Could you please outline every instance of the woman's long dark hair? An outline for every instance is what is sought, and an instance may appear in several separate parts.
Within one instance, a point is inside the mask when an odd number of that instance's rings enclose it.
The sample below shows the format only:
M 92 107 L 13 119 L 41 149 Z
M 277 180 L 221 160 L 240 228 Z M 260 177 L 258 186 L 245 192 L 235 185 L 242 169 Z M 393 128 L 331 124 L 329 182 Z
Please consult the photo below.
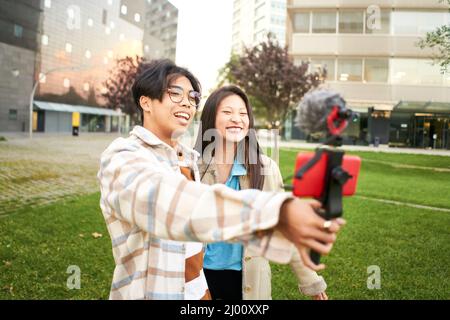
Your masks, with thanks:
M 212 143 L 217 144 L 217 141 L 211 142 L 204 139 L 205 133 L 210 129 L 215 129 L 215 126 L 218 107 L 222 100 L 231 95 L 237 95 L 244 101 L 247 111 L 249 119 L 249 130 L 247 136 L 238 144 L 236 158 L 245 165 L 250 182 L 251 189 L 258 189 L 262 190 L 264 182 L 263 167 L 261 156 L 263 153 L 260 147 L 255 134 L 253 113 L 247 95 L 237 86 L 231 85 L 217 89 L 210 95 L 205 103 L 202 113 L 201 118 L 200 130 L 197 137 L 196 143 L 194 148 L 202 155 L 203 159 L 212 155 L 204 155 L 206 147 Z

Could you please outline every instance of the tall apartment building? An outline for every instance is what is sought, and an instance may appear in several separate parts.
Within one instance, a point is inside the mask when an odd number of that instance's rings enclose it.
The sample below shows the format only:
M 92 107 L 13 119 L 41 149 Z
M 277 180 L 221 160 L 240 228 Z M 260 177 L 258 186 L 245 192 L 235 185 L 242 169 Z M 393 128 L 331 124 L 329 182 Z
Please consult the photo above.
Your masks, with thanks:
M 285 46 L 286 16 L 286 0 L 235 0 L 233 4 L 232 48 L 233 52 L 238 53 L 242 52 L 244 46 L 253 46 L 264 40 L 269 31 L 275 35 L 281 46 Z
M 353 0 L 349 1 L 327 0 L 288 0 L 287 11 L 287 41 L 290 53 L 295 61 L 310 60 L 312 70 L 325 65 L 328 71 L 327 85 L 342 94 L 350 106 L 361 114 L 360 121 L 351 124 L 347 132 L 347 143 L 371 143 L 378 142 L 392 145 L 431 148 L 450 148 L 450 74 L 442 74 L 438 66 L 432 63 L 430 50 L 420 49 L 417 45 L 418 40 L 427 32 L 450 22 L 449 6 L 436 0 L 409 1 L 405 0 Z M 301 137 L 301 133 L 293 127 L 292 133 L 293 137 Z
M 42 6 L 40 1 L 35 1 L 19 0 L 15 1 L 7 0 L 0 0 L 0 131 L 23 131 L 28 130 L 29 108 L 29 96 L 33 86 L 35 66 L 37 62 L 36 58 L 36 54 L 39 49 L 38 39 L 38 35 L 41 29 L 42 17 Z
M 176 52 L 178 22 L 178 9 L 167 0 L 147 0 L 146 12 L 144 41 L 146 43 L 144 47 L 144 56 L 148 58 L 168 58 L 175 62 Z

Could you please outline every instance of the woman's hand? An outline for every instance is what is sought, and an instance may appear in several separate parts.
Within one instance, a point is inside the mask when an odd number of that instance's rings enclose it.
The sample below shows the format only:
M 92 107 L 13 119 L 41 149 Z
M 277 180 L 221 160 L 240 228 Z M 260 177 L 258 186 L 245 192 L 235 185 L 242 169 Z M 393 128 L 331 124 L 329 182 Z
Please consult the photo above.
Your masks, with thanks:
M 322 255 L 327 255 L 329 254 L 336 239 L 337 234 L 341 228 L 345 224 L 345 220 L 341 218 L 333 219 L 328 227 L 325 227 L 326 220 L 319 216 L 314 210 L 320 209 L 321 205 L 318 201 L 308 200 L 302 200 L 295 198 L 287 201 L 281 206 L 280 213 L 279 222 L 277 226 L 284 236 L 294 244 L 297 248 L 303 261 L 304 265 L 315 271 L 321 270 L 325 268 L 324 264 L 316 265 L 311 259 L 309 254 L 311 249 Z
M 313 300 L 328 300 L 328 297 L 326 293 L 325 292 L 321 292 L 323 293 L 319 293 L 318 295 L 313 296 Z

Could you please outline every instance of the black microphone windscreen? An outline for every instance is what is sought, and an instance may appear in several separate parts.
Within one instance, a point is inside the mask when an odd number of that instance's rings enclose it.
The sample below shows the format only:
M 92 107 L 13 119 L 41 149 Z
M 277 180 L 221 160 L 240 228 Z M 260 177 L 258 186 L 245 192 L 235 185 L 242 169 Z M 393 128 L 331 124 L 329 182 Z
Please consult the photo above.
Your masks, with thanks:
M 327 132 L 327 118 L 329 111 L 329 106 L 327 102 L 334 98 L 339 97 L 338 93 L 325 89 L 317 89 L 307 93 L 297 107 L 297 116 L 295 120 L 295 123 L 301 131 L 307 134 L 321 132 Z

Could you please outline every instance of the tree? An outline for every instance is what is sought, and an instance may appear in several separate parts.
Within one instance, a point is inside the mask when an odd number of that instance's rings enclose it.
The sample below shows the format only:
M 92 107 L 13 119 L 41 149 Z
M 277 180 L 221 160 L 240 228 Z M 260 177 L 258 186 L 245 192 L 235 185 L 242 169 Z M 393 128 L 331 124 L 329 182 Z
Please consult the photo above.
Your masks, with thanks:
M 282 125 L 294 107 L 309 90 L 318 86 L 323 81 L 326 76 L 326 71 L 325 69 L 312 73 L 308 73 L 309 63 L 303 62 L 299 65 L 294 65 L 288 53 L 287 47 L 283 48 L 279 46 L 273 35 L 269 33 L 265 41 L 252 48 L 245 48 L 244 52 L 242 56 L 232 56 L 230 60 L 220 72 L 222 78 L 243 88 L 250 97 L 251 102 L 256 106 L 255 115 L 265 117 L 272 128 L 282 128 Z
M 139 114 L 134 102 L 131 89 L 136 75 L 140 73 L 145 66 L 145 58 L 137 56 L 133 58 L 128 56 L 127 57 L 116 60 L 116 66 L 110 71 L 110 75 L 104 84 L 107 91 L 101 95 L 107 100 L 107 108 L 112 109 L 120 108 L 123 113 L 129 114 L 134 122 L 138 122 Z
M 444 25 L 437 28 L 435 31 L 429 32 L 426 34 L 425 38 L 421 39 L 418 44 L 422 49 L 426 48 L 430 48 L 435 49 L 433 56 L 436 63 L 440 65 L 442 74 L 443 73 L 447 72 L 450 65 L 450 25 Z M 445 0 L 440 0 L 441 3 L 445 1 Z M 450 0 L 446 0 L 450 4 Z
M 63 94 L 52 94 L 54 93 L 39 94 L 36 99 L 45 101 L 57 103 L 61 103 L 75 105 L 85 105 L 99 107 L 101 106 L 98 103 L 95 98 L 95 93 L 92 88 L 87 99 L 80 95 L 73 86 L 70 86 L 68 91 Z

